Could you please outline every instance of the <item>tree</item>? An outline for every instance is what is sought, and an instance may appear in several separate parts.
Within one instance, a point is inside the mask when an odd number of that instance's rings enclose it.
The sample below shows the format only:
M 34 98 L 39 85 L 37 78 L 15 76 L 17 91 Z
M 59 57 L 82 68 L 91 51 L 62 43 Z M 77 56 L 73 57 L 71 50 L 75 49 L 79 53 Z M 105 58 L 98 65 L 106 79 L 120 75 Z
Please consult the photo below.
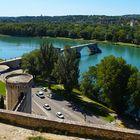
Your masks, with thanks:
M 39 50 L 35 50 L 31 52 L 23 55 L 22 60 L 22 64 L 21 65 L 22 69 L 30 74 L 32 74 L 35 79 L 38 74 L 39 76 L 40 71 L 39 66 L 39 59 L 38 61 L 39 55 Z
M 99 100 L 98 99 L 98 95 L 97 95 L 99 91 L 99 89 L 96 83 L 96 67 L 92 66 L 93 67 L 89 67 L 89 70 L 83 74 L 81 83 L 80 84 L 80 88 L 83 94 L 93 99 Z
M 105 57 L 97 67 L 97 83 L 102 89 L 102 100 L 112 108 L 121 113 L 125 106 L 124 101 L 124 99 L 126 99 L 128 95 L 127 88 L 127 84 L 130 77 L 134 72 L 138 72 L 136 71 L 138 70 L 130 65 L 126 64 L 125 60 L 121 58 L 116 58 L 113 56 L 108 56 L 110 57 Z
M 53 75 L 54 75 L 57 80 L 58 78 L 58 82 L 63 84 L 66 91 L 66 92 L 71 93 L 71 92 L 73 88 L 78 86 L 79 70 L 79 59 L 77 59 L 76 52 L 77 51 L 69 48 L 64 48 L 64 53 L 59 56 L 57 63 L 56 63 L 54 68 Z
M 130 114 L 132 111 L 133 115 L 135 111 L 135 115 L 138 116 L 138 114 L 140 107 L 140 72 L 136 72 L 138 73 L 135 73 L 132 75 L 131 76 L 129 79 L 128 84 L 128 92 L 130 93 L 130 97 L 127 103 L 128 103 L 128 110 L 131 110 Z
M 133 92 L 129 90 L 131 89 L 132 91 L 132 86 L 136 91 L 136 87 L 135 87 L 131 84 L 135 82 L 131 82 L 128 86 L 128 80 L 133 81 L 129 79 L 132 75 L 138 72 L 138 70 L 134 67 L 130 65 L 126 64 L 126 62 L 125 60 L 121 58 L 117 58 L 113 56 L 107 56 L 109 57 L 105 57 L 99 64 L 94 67 L 91 67 L 87 73 L 85 74 L 83 79 L 81 83 L 81 88 L 84 93 L 89 96 L 95 98 L 108 106 L 118 112 L 121 113 L 126 109 L 128 105 L 127 102 L 129 101 L 130 97 L 132 94 Z M 134 94 L 135 96 L 139 94 Z M 135 98 L 135 103 L 137 102 Z M 130 88 L 130 89 L 128 88 L 129 86 Z
M 41 44 L 41 45 L 39 53 L 40 54 L 38 60 L 39 58 L 39 68 L 41 72 L 41 75 L 43 79 L 50 78 L 51 76 L 52 71 L 54 68 L 54 63 L 56 63 L 58 58 L 59 53 L 60 53 L 58 49 L 54 48 L 52 44 L 44 42 Z
M 22 66 L 23 70 L 28 72 L 28 73 L 32 74 L 35 79 L 37 76 L 41 76 L 43 79 L 50 78 L 51 76 L 52 71 L 54 67 L 54 63 L 57 61 L 59 52 L 56 48 L 53 47 L 53 45 L 45 42 L 43 42 L 40 47 L 40 49 L 36 50 L 33 51 L 27 54 L 23 55 L 22 62 Z

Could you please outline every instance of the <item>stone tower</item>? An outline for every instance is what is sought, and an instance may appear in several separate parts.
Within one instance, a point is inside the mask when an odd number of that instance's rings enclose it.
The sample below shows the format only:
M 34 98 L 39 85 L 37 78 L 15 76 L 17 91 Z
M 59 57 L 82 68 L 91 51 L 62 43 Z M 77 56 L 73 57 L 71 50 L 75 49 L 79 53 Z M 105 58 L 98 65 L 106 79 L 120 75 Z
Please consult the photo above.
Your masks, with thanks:
M 33 79 L 32 75 L 26 74 L 11 74 L 6 77 L 6 99 L 7 103 L 6 108 L 9 110 L 18 111 L 27 113 L 31 113 L 32 107 L 31 89 L 32 85 Z

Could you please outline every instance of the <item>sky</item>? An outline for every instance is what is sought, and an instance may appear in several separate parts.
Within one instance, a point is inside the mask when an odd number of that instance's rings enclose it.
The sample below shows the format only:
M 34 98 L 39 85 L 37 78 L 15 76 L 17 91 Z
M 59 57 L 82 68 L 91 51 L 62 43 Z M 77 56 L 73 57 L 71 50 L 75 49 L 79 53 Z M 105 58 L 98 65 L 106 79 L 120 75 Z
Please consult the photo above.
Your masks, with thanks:
M 69 15 L 112 15 L 117 15 L 136 14 L 140 14 L 140 0 L 1 0 L 0 3 L 0 16 L 39 16 L 41 15 L 46 16 L 50 16 Z

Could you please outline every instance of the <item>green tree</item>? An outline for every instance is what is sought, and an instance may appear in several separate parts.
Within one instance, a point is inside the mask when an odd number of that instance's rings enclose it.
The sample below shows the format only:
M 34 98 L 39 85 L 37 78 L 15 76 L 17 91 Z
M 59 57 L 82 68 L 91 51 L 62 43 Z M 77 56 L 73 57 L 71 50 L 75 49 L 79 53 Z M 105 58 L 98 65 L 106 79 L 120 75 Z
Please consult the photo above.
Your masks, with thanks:
M 54 69 L 53 74 L 58 81 L 58 82 L 63 84 L 66 91 L 66 92 L 71 93 L 71 92 L 73 88 L 78 86 L 79 70 L 79 59 L 77 59 L 76 52 L 75 50 L 67 48 L 65 48 L 64 51 L 64 53 L 60 55 L 56 64 L 55 65 Z
M 109 57 L 105 57 L 99 64 L 94 67 L 90 67 L 89 71 L 84 74 L 82 82 L 80 87 L 84 94 L 90 97 L 95 98 L 100 101 L 106 104 L 106 105 L 120 113 L 125 110 L 128 105 L 127 103 L 132 95 L 132 93 L 137 93 L 134 91 L 138 91 L 134 85 L 136 84 L 129 78 L 134 74 L 138 72 L 138 70 L 134 67 L 130 65 L 126 64 L 126 62 L 125 60 L 121 58 L 117 58 L 113 56 L 107 56 Z M 134 102 L 138 104 L 136 98 L 133 103 L 135 103 Z M 135 94 L 133 95 L 136 97 L 136 95 L 138 96 L 138 94 Z M 134 89 L 131 88 L 133 87 Z M 128 83 L 129 81 L 129 85 Z
M 40 54 L 39 57 L 39 67 L 41 74 L 41 75 L 43 79 L 50 78 L 51 76 L 52 71 L 54 68 L 54 63 L 55 63 L 57 62 L 59 53 L 60 53 L 58 49 L 54 48 L 52 44 L 50 43 L 43 42 L 41 45 L 39 53 Z
M 43 42 L 40 47 L 40 49 L 36 50 L 33 51 L 27 54 L 23 55 L 22 62 L 22 66 L 23 70 L 28 72 L 28 73 L 32 74 L 35 79 L 37 76 L 41 76 L 43 79 L 50 78 L 51 76 L 52 71 L 54 67 L 54 63 L 57 61 L 58 57 L 59 51 L 52 46 L 53 45 L 45 42 Z
M 98 99 L 98 95 L 99 89 L 96 83 L 96 67 L 92 66 L 93 67 L 89 67 L 89 70 L 83 74 L 82 79 L 82 81 L 80 83 L 80 88 L 83 94 L 93 99 L 99 100 Z
M 137 69 L 132 67 L 131 65 L 126 64 L 125 60 L 121 58 L 116 58 L 113 56 L 108 56 L 110 57 L 105 57 L 97 67 L 97 82 L 100 88 L 101 86 L 102 90 L 102 100 L 112 108 L 116 110 L 117 111 L 121 112 L 124 108 L 122 107 L 126 107 L 124 105 L 124 99 L 126 99 L 128 95 L 127 88 L 127 84 L 130 77 L 134 72 L 137 72 Z
M 39 66 L 39 59 L 38 61 L 39 55 L 39 50 L 35 50 L 31 52 L 23 55 L 22 60 L 22 64 L 21 65 L 22 69 L 30 74 L 32 74 L 35 79 L 38 74 L 39 76 L 40 71 Z
M 131 110 L 133 113 L 133 115 L 135 111 L 136 114 L 134 115 L 138 115 L 138 113 L 140 106 L 140 72 L 136 73 L 135 73 L 132 75 L 131 76 L 128 83 L 128 92 L 130 93 L 130 97 L 128 103 L 128 110 L 133 107 L 133 109 Z

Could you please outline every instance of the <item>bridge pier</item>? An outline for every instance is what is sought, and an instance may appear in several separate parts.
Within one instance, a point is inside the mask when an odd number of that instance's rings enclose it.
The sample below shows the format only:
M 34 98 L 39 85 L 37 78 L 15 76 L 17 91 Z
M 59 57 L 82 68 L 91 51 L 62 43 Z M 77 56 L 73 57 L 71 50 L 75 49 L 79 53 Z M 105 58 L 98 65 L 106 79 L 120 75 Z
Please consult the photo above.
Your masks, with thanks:
M 101 53 L 101 49 L 98 48 L 97 44 L 90 44 L 86 47 L 88 47 L 90 51 L 90 55 L 96 54 L 97 53 Z
M 81 58 L 81 53 L 77 51 L 76 50 L 76 54 L 77 58 Z

